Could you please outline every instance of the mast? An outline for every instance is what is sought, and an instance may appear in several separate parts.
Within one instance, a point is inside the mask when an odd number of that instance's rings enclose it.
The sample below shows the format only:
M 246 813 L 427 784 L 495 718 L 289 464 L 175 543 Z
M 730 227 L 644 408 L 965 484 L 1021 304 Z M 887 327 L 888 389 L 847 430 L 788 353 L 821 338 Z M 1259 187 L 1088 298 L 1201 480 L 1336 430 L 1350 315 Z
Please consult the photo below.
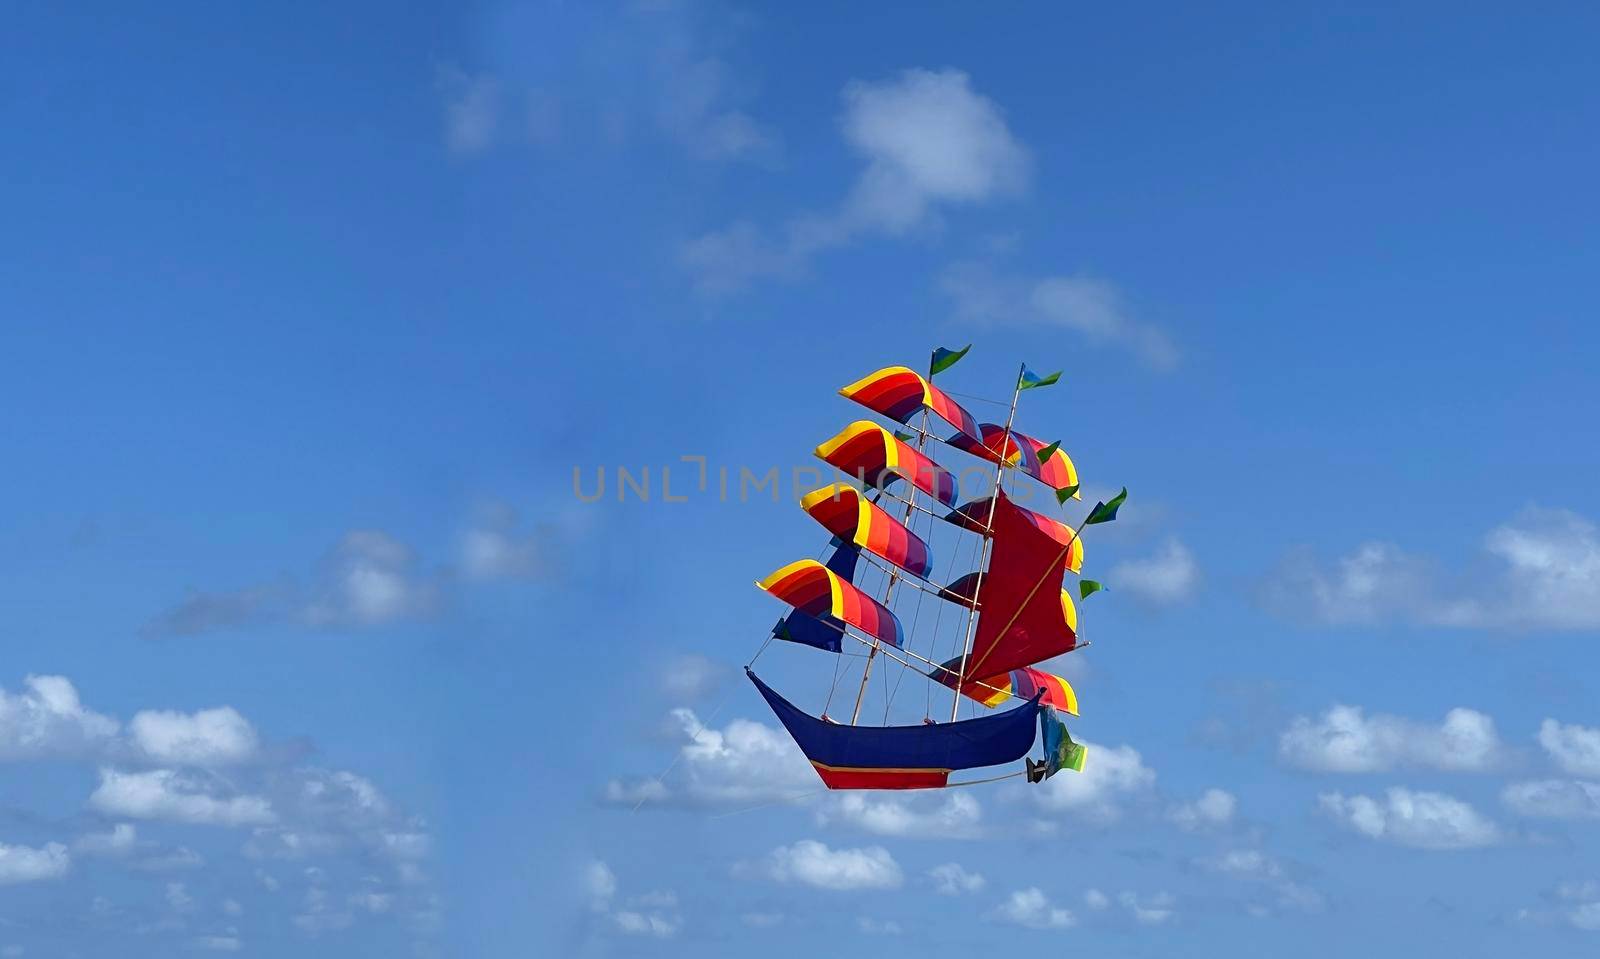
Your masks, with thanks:
M 875 637 L 868 654 L 851 717 L 851 726 L 857 725 L 875 658 L 881 648 Z M 928 435 L 928 409 L 924 407 L 921 416 L 921 422 L 917 437 L 916 448 L 919 453 L 925 448 Z M 888 607 L 895 588 L 901 577 L 900 569 L 891 565 L 888 583 L 884 594 L 883 603 Z M 902 524 L 908 527 L 915 507 L 915 489 L 908 489 L 901 520 Z M 930 361 L 929 381 L 933 378 L 932 362 Z
M 981 537 L 980 554 L 974 591 L 975 597 L 981 588 L 992 539 L 994 518 L 1002 483 L 1013 422 L 1022 386 L 1022 378 L 1026 368 L 1023 363 L 1019 369 L 998 454 L 993 494 L 991 498 L 989 514 L 985 525 L 990 535 Z M 957 677 L 953 689 L 953 699 L 949 722 L 954 722 L 957 718 L 973 636 L 972 631 L 978 612 L 976 602 L 968 611 L 965 624 L 962 654 Z

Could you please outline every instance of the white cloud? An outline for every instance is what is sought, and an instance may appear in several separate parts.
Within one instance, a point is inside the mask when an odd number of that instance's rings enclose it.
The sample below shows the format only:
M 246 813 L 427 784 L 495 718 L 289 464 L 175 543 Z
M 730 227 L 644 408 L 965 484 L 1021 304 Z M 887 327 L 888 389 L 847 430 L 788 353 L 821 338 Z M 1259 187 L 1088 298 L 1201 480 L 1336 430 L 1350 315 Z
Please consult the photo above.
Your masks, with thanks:
M 1232 794 L 1224 790 L 1213 788 L 1207 790 L 1193 802 L 1178 805 L 1170 811 L 1169 816 L 1179 827 L 1189 831 L 1200 831 L 1225 826 L 1231 822 L 1236 810 L 1237 800 Z
M 1281 869 L 1275 860 L 1258 850 L 1233 850 L 1227 852 L 1210 864 L 1219 872 L 1238 876 L 1275 878 L 1281 874 Z
M 196 851 L 184 846 L 179 846 L 167 851 L 151 852 L 132 861 L 130 867 L 139 871 L 156 873 L 199 868 L 205 864 L 205 860 Z M 140 843 L 146 847 L 155 845 Z
M 1323 907 L 1323 899 L 1320 893 L 1290 878 L 1286 869 L 1275 859 L 1259 850 L 1249 849 L 1234 849 L 1226 852 L 1219 857 L 1201 862 L 1202 866 L 1220 874 L 1241 880 L 1265 885 L 1277 892 L 1277 905 L 1283 908 L 1304 911 L 1316 911 Z M 1254 907 L 1258 911 L 1265 908 L 1258 905 Z
M 353 907 L 375 915 L 388 913 L 394 904 L 394 894 L 366 891 L 350 895 L 348 903 Z
M 768 857 L 766 867 L 768 877 L 778 882 L 799 883 L 829 890 L 885 889 L 898 888 L 903 882 L 902 870 L 888 851 L 878 846 L 834 850 L 815 840 L 802 840 L 790 846 L 776 848 Z
M 1559 885 L 1549 897 L 1558 903 L 1553 909 L 1539 908 L 1523 908 L 1517 915 L 1518 919 L 1527 922 L 1548 923 L 1559 922 L 1584 932 L 1600 932 L 1600 881 L 1589 880 L 1578 882 L 1565 882 Z
M 749 223 L 739 223 L 687 243 L 682 258 L 704 293 L 731 292 L 758 278 L 796 276 L 814 255 L 867 234 L 899 235 L 930 223 L 939 207 L 972 204 L 1023 191 L 1032 165 L 1027 152 L 1013 136 L 996 104 L 973 90 L 968 75 L 958 71 L 909 70 L 892 79 L 875 83 L 853 81 L 844 90 L 845 111 L 840 124 L 845 141 L 865 164 L 849 194 L 832 213 L 795 217 L 779 238 L 770 238 Z
M 1502 802 L 1516 813 L 1529 817 L 1563 819 L 1583 819 L 1600 818 L 1600 783 L 1584 781 L 1549 779 L 1514 783 L 1506 786 L 1501 795 Z
M 627 934 L 649 936 L 657 938 L 669 938 L 675 935 L 680 927 L 678 922 L 656 913 L 643 913 L 630 910 L 619 910 L 611 915 L 618 929 Z
M 55 879 L 65 876 L 70 869 L 71 857 L 66 845 L 51 842 L 39 848 L 0 843 L 0 885 L 18 884 Z
M 216 766 L 240 763 L 253 758 L 258 747 L 258 738 L 254 727 L 232 707 L 221 707 L 188 714 L 174 711 L 146 710 L 136 713 L 128 725 L 133 744 L 146 756 L 158 763 L 179 765 Z
M 82 855 L 116 857 L 124 856 L 134 851 L 138 845 L 136 828 L 132 824 L 118 823 L 107 833 L 89 833 L 79 838 L 74 844 L 74 851 Z
M 1003 903 L 988 914 L 990 919 L 1034 929 L 1055 929 L 1066 928 L 1076 925 L 1076 918 L 1070 910 L 1053 905 L 1042 891 L 1034 886 L 1013 892 Z
M 28 676 L 24 682 L 24 691 L 12 694 L 0 688 L 0 760 L 21 760 L 51 758 L 89 757 L 106 750 L 118 734 L 119 723 L 84 707 L 73 684 L 62 676 Z
M 1600 901 L 1581 904 L 1573 908 L 1568 915 L 1569 922 L 1576 928 L 1586 931 L 1600 931 Z
M 1462 573 L 1448 583 L 1435 574 L 1435 562 L 1407 553 L 1393 544 L 1372 542 L 1328 566 L 1304 551 L 1292 553 L 1266 581 L 1262 599 L 1281 613 L 1327 623 L 1370 623 L 1391 621 L 1464 628 L 1579 630 L 1600 627 L 1600 535 L 1591 521 L 1567 510 L 1528 508 L 1485 535 L 1486 572 Z
M 1024 276 L 1002 273 L 989 262 L 969 261 L 952 264 L 940 277 L 940 289 L 951 299 L 957 319 L 964 323 L 1070 329 L 1094 344 L 1119 346 L 1131 350 L 1155 370 L 1170 370 L 1178 364 L 1181 354 L 1164 329 L 1134 319 L 1114 285 L 1101 279 L 1079 275 Z
M 1553 719 L 1545 719 L 1541 724 L 1538 738 L 1541 745 L 1563 771 L 1576 776 L 1600 776 L 1600 729 L 1573 725 L 1564 725 Z
M 1345 796 L 1336 792 L 1319 796 L 1320 808 L 1346 827 L 1370 838 L 1422 849 L 1445 850 L 1471 848 L 1495 844 L 1501 837 L 1498 828 L 1468 804 L 1442 794 L 1391 787 L 1382 800 L 1361 795 Z
M 1391 543 L 1367 542 L 1329 567 L 1321 565 L 1307 550 L 1296 551 L 1287 556 L 1265 584 L 1264 598 L 1268 605 L 1282 612 L 1332 624 L 1371 623 L 1406 614 L 1429 590 L 1432 577 L 1427 562 L 1407 554 Z
M 981 891 L 986 884 L 985 877 L 978 873 L 968 871 L 958 863 L 950 862 L 933 867 L 927 874 L 940 894 L 953 896 Z
M 911 796 L 876 793 L 849 792 L 835 797 L 817 812 L 818 823 L 840 822 L 870 833 L 888 836 L 935 839 L 974 838 L 980 833 L 982 813 L 978 799 L 966 793 L 954 792 L 944 795 Z
M 88 798 L 89 808 L 120 820 L 151 820 L 251 830 L 242 850 L 246 856 L 293 858 L 355 853 L 367 864 L 389 864 L 399 879 L 415 891 L 427 880 L 421 863 L 429 853 L 430 837 L 424 824 L 393 807 L 371 782 L 353 773 L 290 765 L 290 755 L 265 752 L 255 727 L 237 711 L 227 706 L 190 713 L 157 709 L 139 710 L 127 724 L 125 736 L 118 721 L 85 708 L 71 683 L 62 677 L 33 677 L 19 694 L 0 693 L 0 754 L 14 761 L 74 759 L 99 764 L 99 783 Z M 72 844 L 75 856 L 116 858 L 124 869 L 152 874 L 199 868 L 207 863 L 194 849 L 143 840 L 133 822 L 122 821 L 82 835 Z M 419 893 L 407 893 L 403 905 L 412 918 Z
M 756 86 L 730 58 L 729 41 L 738 35 L 741 18 L 715 15 L 698 3 L 639 3 L 613 8 L 593 17 L 557 7 L 531 6 L 495 18 L 494 73 L 470 75 L 456 69 L 442 70 L 438 86 L 446 111 L 446 142 L 461 153 L 519 140 L 547 146 L 564 140 L 580 149 L 597 145 L 615 148 L 654 130 L 671 139 L 696 159 L 711 162 L 750 161 L 771 164 L 781 152 L 777 134 L 753 115 L 749 107 Z M 525 59 L 511 51 L 538 51 Z M 536 75 L 540 85 L 527 85 Z
M 777 134 L 737 105 L 738 87 L 727 64 L 718 57 L 706 55 L 699 47 L 698 39 L 685 29 L 675 33 L 652 60 L 652 89 L 655 95 L 654 112 L 659 125 L 695 156 L 703 160 L 724 161 L 744 159 L 760 160 L 774 158 L 779 148 Z
M 238 936 L 230 935 L 201 935 L 192 940 L 197 948 L 214 951 L 237 952 L 242 948 L 242 941 Z
M 1173 896 L 1166 892 L 1160 892 L 1144 899 L 1129 891 L 1125 891 L 1119 897 L 1119 901 L 1135 921 L 1143 925 L 1159 925 L 1165 923 L 1174 917 L 1175 913 L 1173 907 L 1175 900 Z
M 1014 138 L 996 104 L 972 90 L 969 77 L 960 71 L 907 70 L 894 80 L 877 83 L 854 81 L 844 91 L 846 110 L 842 123 L 846 141 L 867 163 L 848 202 L 849 216 L 862 224 L 892 232 L 902 232 L 921 223 L 934 203 L 977 203 L 995 196 L 1020 193 L 1026 186 L 1031 166 L 1027 151 Z
M 1294 766 L 1326 772 L 1374 772 L 1399 767 L 1421 767 L 1449 771 L 1481 771 L 1489 769 L 1499 757 L 1501 746 L 1490 716 L 1462 707 L 1448 711 L 1441 725 L 1435 726 L 1381 713 L 1367 717 L 1359 707 L 1336 705 L 1318 719 L 1297 716 L 1279 739 L 1279 757 Z
M 704 698 L 720 684 L 727 671 L 723 665 L 699 654 L 687 654 L 674 657 L 661 671 L 662 686 L 667 695 L 679 701 L 691 701 Z
M 144 628 L 149 635 L 194 635 L 216 630 L 271 623 L 286 623 L 317 628 L 357 628 L 378 626 L 431 616 L 441 603 L 442 585 L 441 577 L 422 573 L 411 549 L 380 530 L 357 530 L 346 533 L 322 560 L 304 588 L 289 579 L 230 592 L 196 594 L 152 619 Z
M 862 933 L 870 935 L 901 935 L 903 931 L 902 927 L 894 920 L 881 920 L 870 917 L 863 916 L 857 918 L 857 927 Z
M 1087 907 L 1092 910 L 1099 911 L 1106 909 L 1109 904 L 1109 899 L 1104 893 L 1099 890 L 1094 888 L 1090 888 L 1084 892 L 1084 900 Z
M 1140 754 L 1127 745 L 1111 748 L 1087 744 L 1089 751 L 1083 772 L 1063 771 L 1030 790 L 1030 796 L 1039 807 L 1050 812 L 1070 812 L 1089 820 L 1104 823 L 1113 821 L 1121 816 L 1123 802 L 1146 792 L 1154 785 L 1156 773 L 1143 764 Z
M 1122 562 L 1112 567 L 1107 578 L 1108 583 L 1114 589 L 1128 592 L 1137 599 L 1154 606 L 1169 606 L 1183 602 L 1192 597 L 1198 585 L 1200 576 L 1198 566 L 1191 551 L 1175 538 L 1171 538 L 1155 554 L 1147 559 Z
M 465 155 L 479 153 L 492 146 L 497 137 L 502 106 L 500 85 L 493 77 L 485 75 L 471 75 L 453 67 L 445 67 L 439 71 L 437 86 L 445 106 L 445 141 L 452 152 Z
M 224 795 L 217 781 L 168 769 L 128 772 L 103 767 L 100 771 L 100 784 L 88 800 L 92 807 L 106 814 L 138 819 L 155 819 L 186 823 L 228 826 L 252 825 L 272 822 L 275 818 L 270 804 L 264 797 L 246 794 Z
M 460 545 L 460 561 L 467 576 L 479 580 L 502 579 L 532 579 L 547 572 L 543 546 L 537 533 L 522 530 L 516 511 L 504 503 L 493 503 L 483 510 L 477 522 L 464 533 Z
M 1600 931 L 1600 882 L 1591 880 L 1583 882 L 1570 882 L 1561 884 L 1556 891 L 1556 897 L 1569 905 L 1563 907 L 1563 917 L 1569 924 L 1578 929 L 1589 932 Z
M 318 593 L 305 607 L 302 614 L 309 624 L 321 626 L 364 626 L 379 625 L 430 613 L 438 600 L 436 586 L 430 581 L 418 578 L 414 573 L 415 557 L 408 547 L 382 532 L 373 530 L 357 530 L 345 535 L 326 562 Z
M 1501 622 L 1516 623 L 1526 616 L 1536 617 L 1531 625 L 1569 629 L 1591 629 L 1600 624 L 1600 537 L 1593 522 L 1566 510 L 1527 509 L 1512 521 L 1491 531 L 1486 540 L 1486 549 L 1505 563 L 1506 590 L 1491 595 L 1511 598 L 1510 609 L 1500 613 Z
M 595 860 L 590 862 L 583 868 L 582 887 L 590 902 L 592 908 L 599 910 L 607 907 L 617 892 L 617 881 L 614 873 L 604 861 Z
M 670 714 L 684 740 L 673 773 L 679 785 L 671 787 L 659 780 L 611 781 L 605 790 L 605 802 L 622 805 L 682 805 L 696 807 L 745 804 L 789 798 L 820 788 L 813 769 L 788 735 L 777 728 L 746 720 L 734 720 L 720 730 L 705 726 L 691 709 L 676 709 Z
M 624 934 L 660 938 L 671 938 L 682 928 L 682 918 L 676 914 L 677 898 L 672 892 L 656 892 L 633 897 L 619 907 L 613 908 L 618 892 L 618 883 L 615 874 L 605 862 L 593 859 L 584 866 L 581 877 L 581 891 L 593 912 L 607 916 L 615 928 Z

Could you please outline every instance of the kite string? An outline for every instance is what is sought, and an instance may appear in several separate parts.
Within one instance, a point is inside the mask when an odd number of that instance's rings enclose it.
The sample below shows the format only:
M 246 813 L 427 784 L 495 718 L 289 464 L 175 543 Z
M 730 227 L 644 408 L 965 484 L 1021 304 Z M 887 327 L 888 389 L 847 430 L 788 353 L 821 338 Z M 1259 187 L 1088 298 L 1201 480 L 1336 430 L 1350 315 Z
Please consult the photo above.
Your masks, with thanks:
M 704 722 L 700 723 L 690 736 L 689 746 L 697 743 L 701 732 L 708 728 L 731 698 L 733 692 L 731 687 L 723 696 L 721 701 Z M 656 776 L 652 780 L 656 785 L 664 787 L 664 779 L 677 765 L 685 753 L 685 749 L 681 746 L 669 764 Z M 635 814 L 645 802 L 648 796 L 642 793 L 629 812 Z
M 746 807 L 729 811 L 708 817 L 713 820 L 721 819 L 778 805 L 783 805 L 807 799 L 813 796 L 829 791 L 827 786 L 805 792 L 777 798 L 769 801 Z

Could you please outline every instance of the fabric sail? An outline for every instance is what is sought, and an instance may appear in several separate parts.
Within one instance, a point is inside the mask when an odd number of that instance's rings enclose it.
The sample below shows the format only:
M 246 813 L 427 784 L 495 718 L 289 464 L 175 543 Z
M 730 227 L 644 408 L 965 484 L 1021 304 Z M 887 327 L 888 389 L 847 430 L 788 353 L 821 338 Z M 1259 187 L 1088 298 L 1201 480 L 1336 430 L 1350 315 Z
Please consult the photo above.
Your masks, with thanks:
M 837 483 L 810 492 L 800 500 L 802 508 L 826 529 L 840 539 L 853 544 L 921 578 L 927 578 L 932 569 L 931 551 L 927 543 L 886 511 L 872 502 L 859 490 L 847 484 Z
M 977 435 L 956 434 L 947 441 L 948 445 L 994 463 L 1003 462 L 1017 468 L 1053 489 L 1059 490 L 1076 487 L 1079 483 L 1077 471 L 1071 459 L 1063 450 L 1014 429 L 1010 431 L 1008 438 L 1004 427 L 989 423 L 979 424 Z M 1048 455 L 1041 461 L 1038 454 L 1048 450 Z M 1079 498 L 1075 490 L 1072 498 Z
M 958 486 L 954 475 L 880 426 L 869 421 L 862 420 L 851 423 L 839 433 L 816 448 L 815 455 L 844 473 L 859 478 L 865 485 L 884 490 L 897 478 L 903 478 L 913 486 L 947 506 L 954 506 Z
M 842 652 L 843 626 L 796 609 L 779 619 L 773 628 L 771 635 L 779 640 L 809 646 L 833 653 Z M 853 583 L 860 552 L 858 548 L 835 538 L 832 553 L 824 565 L 845 583 Z
M 1046 515 L 1025 509 L 1006 499 L 1011 508 L 1023 520 L 1044 532 L 1059 543 L 1071 543 L 1064 561 L 1068 570 L 1077 573 L 1081 571 L 1084 553 L 1082 538 L 1074 536 L 1071 527 Z M 946 521 L 981 535 L 988 535 L 989 529 L 986 524 L 989 518 L 992 498 L 986 497 L 959 506 L 944 517 Z M 996 506 L 996 520 L 1000 511 Z
M 847 624 L 880 641 L 896 647 L 903 646 L 903 628 L 893 612 L 824 565 L 814 560 L 801 560 L 780 569 L 757 583 L 760 588 L 800 611 L 823 621 Z
M 981 591 L 980 574 L 975 572 L 966 574 L 937 590 L 937 595 L 946 600 L 961 606 L 981 611 L 979 596 Z M 1063 620 L 1072 632 L 1077 633 L 1077 618 L 1076 605 L 1070 589 L 1063 588 L 1060 594 Z
M 1014 697 L 1031 699 L 1038 695 L 1042 704 L 1076 716 L 1078 712 L 1077 697 L 1071 685 L 1064 678 L 1033 667 L 1025 667 L 995 676 L 963 682 L 961 694 L 991 708 L 998 706 Z M 953 687 L 960 667 L 960 658 L 956 657 L 946 662 L 930 675 L 948 687 Z
M 979 438 L 978 423 L 974 417 L 947 394 L 921 375 L 907 367 L 895 366 L 881 369 L 840 389 L 839 394 L 900 423 L 908 423 L 915 414 L 925 409 L 934 413 L 962 434 L 975 439 Z
M 1006 713 L 944 724 L 876 727 L 838 725 L 810 716 L 781 696 L 747 668 L 747 675 L 824 782 L 830 789 L 909 789 L 945 787 L 951 771 L 1011 763 L 1027 754 L 1035 742 L 1035 723 L 1041 707 L 1038 697 Z
M 965 676 L 994 676 L 1035 664 L 1071 650 L 1076 644 L 1076 630 L 1068 621 L 1061 596 L 1073 532 L 1061 524 L 1040 525 L 1002 491 L 997 491 L 993 522 L 991 559 L 978 594 L 980 611 Z

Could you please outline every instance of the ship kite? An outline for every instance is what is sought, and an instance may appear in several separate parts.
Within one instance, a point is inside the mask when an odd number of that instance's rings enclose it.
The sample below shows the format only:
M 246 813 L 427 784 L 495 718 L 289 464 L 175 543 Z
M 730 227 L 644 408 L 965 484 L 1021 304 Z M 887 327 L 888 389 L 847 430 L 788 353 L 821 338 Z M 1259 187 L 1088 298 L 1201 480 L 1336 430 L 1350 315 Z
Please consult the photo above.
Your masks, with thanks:
M 1076 591 L 1065 584 L 1083 570 L 1083 528 L 1115 519 L 1127 491 L 1095 506 L 1077 527 L 1021 504 L 1039 499 L 1052 513 L 1080 497 L 1077 469 L 1058 442 L 1044 442 L 1014 428 L 1021 393 L 1057 383 L 1061 373 L 1040 376 L 1021 366 L 1003 425 L 982 423 L 932 380 L 966 355 L 967 349 L 934 351 L 926 376 L 902 365 L 884 368 L 842 388 L 840 394 L 895 425 L 857 419 L 814 450 L 842 479 L 803 495 L 799 505 L 831 538 L 819 558 L 790 562 L 756 584 L 789 607 L 745 672 L 829 789 L 917 789 L 967 785 L 1020 775 L 1035 783 L 1063 769 L 1083 770 L 1087 749 L 1070 738 L 1062 715 L 1078 716 L 1078 699 L 1070 683 L 1039 665 L 1082 648 L 1076 602 L 1105 587 L 1095 580 L 1079 579 Z M 757 676 L 752 667 L 773 640 L 833 654 L 835 678 L 819 717 L 803 711 Z M 890 706 L 909 675 L 921 680 L 924 717 L 919 725 L 888 725 Z M 848 722 L 828 716 L 848 659 L 860 660 L 861 676 Z M 952 772 L 1012 764 L 1032 751 L 1037 735 L 1045 754 L 1018 771 L 985 779 L 951 782 Z M 884 725 L 863 724 L 861 715 L 875 664 L 885 689 Z M 963 503 L 962 481 L 981 476 L 983 489 Z M 951 563 L 936 564 L 934 541 L 948 544 Z M 892 688 L 883 666 L 899 667 Z

